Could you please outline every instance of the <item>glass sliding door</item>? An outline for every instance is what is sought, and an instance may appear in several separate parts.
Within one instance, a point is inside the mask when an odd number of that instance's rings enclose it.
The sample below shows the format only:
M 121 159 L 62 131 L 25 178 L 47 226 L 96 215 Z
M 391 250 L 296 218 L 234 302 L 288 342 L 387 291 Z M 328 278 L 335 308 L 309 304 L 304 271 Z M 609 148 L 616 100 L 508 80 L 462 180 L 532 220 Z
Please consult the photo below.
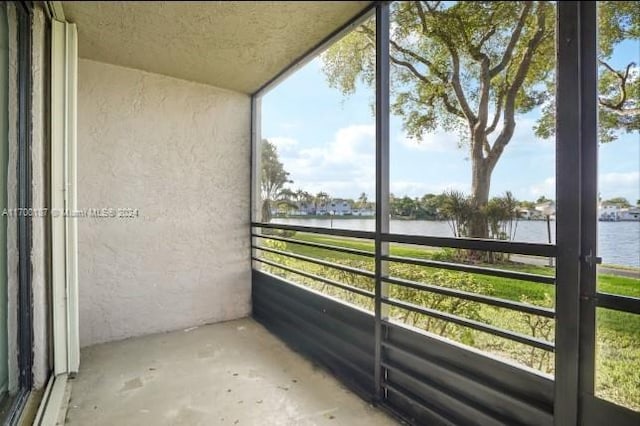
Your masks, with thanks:
M 31 185 L 30 162 L 32 73 L 31 60 L 32 49 L 31 38 L 32 9 L 30 4 L 19 2 L 5 2 L 0 5 L 0 423 L 12 425 L 18 423 L 32 386 L 32 321 L 30 226 L 30 218 L 23 212 L 31 206 L 29 191 Z

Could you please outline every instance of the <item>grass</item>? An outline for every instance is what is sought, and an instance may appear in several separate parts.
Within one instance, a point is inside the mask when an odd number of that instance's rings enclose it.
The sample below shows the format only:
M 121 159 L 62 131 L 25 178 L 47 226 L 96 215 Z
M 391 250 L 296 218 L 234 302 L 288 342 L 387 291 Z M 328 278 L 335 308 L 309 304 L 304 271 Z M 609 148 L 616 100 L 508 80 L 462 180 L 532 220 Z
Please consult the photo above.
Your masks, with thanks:
M 597 312 L 597 341 L 596 394 L 636 410 L 640 410 L 640 329 L 640 316 L 599 308 Z M 542 306 L 552 307 L 555 294 L 555 286 L 478 274 L 470 274 L 477 286 L 477 291 L 499 298 L 530 303 Z M 289 243 L 284 250 L 306 256 L 359 267 L 371 271 L 375 268 L 373 259 L 361 256 Z M 601 273 L 598 277 L 598 291 L 640 298 L 640 279 Z M 373 242 L 350 238 L 298 233 L 291 239 L 359 250 L 374 253 Z M 452 254 L 443 249 L 394 244 L 390 248 L 390 253 L 395 256 L 439 260 L 444 260 Z M 514 316 L 514 311 L 483 305 L 479 313 L 485 321 L 500 327 L 510 328 L 521 318 Z M 555 269 L 538 264 L 528 264 L 520 262 L 513 262 L 486 266 L 543 275 L 554 275 Z M 322 269 L 301 261 L 291 260 L 290 266 L 322 275 Z M 486 349 L 496 345 L 490 336 L 475 335 L 474 345 Z M 426 271 L 421 276 L 427 284 L 438 270 L 434 268 L 408 266 L 414 270 Z M 522 351 L 508 345 L 509 351 Z M 338 280 L 351 279 L 348 274 Z M 553 331 L 548 337 L 553 341 Z M 552 357 L 549 365 L 553 365 Z

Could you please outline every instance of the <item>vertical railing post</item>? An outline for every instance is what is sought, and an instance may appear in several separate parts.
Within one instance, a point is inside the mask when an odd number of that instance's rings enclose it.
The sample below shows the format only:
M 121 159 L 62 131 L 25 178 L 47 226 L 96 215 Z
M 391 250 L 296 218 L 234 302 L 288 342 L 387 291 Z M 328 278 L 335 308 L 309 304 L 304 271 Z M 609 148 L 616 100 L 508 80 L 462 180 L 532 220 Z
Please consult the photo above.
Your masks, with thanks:
M 383 282 L 383 278 L 389 275 L 387 262 L 382 260 L 382 256 L 389 255 L 389 243 L 382 240 L 382 235 L 389 232 L 389 108 L 390 86 L 389 37 L 390 26 L 389 17 L 389 2 L 380 2 L 376 7 L 376 162 L 376 217 L 375 240 L 375 368 L 374 374 L 375 390 L 375 396 L 378 402 L 382 401 L 385 395 L 383 390 L 382 345 L 383 333 L 382 320 L 387 318 L 387 307 L 383 305 L 382 300 L 388 293 L 388 284 Z
M 597 33 L 594 29 L 598 28 L 597 5 L 595 1 L 580 2 L 580 28 L 581 116 L 581 183 L 582 189 L 581 212 L 581 252 L 583 260 L 581 264 L 580 277 L 579 363 L 578 412 L 578 422 L 582 424 L 580 413 L 580 394 L 593 394 L 595 385 L 596 298 L 597 282 L 597 265 L 593 262 L 585 262 L 584 256 L 591 253 L 593 257 L 597 257 L 598 195 L 598 92 Z
M 581 298 L 585 283 L 594 280 L 595 272 L 585 270 L 584 256 L 590 249 L 595 250 L 594 218 L 593 205 L 595 196 L 596 172 L 594 153 L 597 128 L 597 69 L 595 59 L 595 2 L 557 2 L 558 12 L 557 42 L 556 137 L 557 244 L 556 331 L 554 420 L 556 425 L 577 425 L 579 420 L 580 372 L 583 368 L 580 355 L 581 333 L 591 334 L 595 323 L 594 318 L 581 311 Z M 589 324 L 581 324 L 581 320 L 588 320 Z

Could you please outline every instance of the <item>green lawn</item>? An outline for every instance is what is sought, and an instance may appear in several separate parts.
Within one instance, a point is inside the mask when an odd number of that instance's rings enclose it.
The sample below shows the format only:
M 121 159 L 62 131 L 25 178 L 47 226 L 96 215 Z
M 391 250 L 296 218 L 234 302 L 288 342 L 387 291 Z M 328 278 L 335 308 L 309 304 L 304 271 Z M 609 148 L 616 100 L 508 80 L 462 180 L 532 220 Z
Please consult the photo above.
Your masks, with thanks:
M 597 310 L 597 394 L 640 411 L 640 316 L 602 309 Z M 555 293 L 555 286 L 478 274 L 443 273 L 440 269 L 407 265 L 395 264 L 395 274 L 404 278 L 481 293 L 505 299 L 552 307 Z M 497 326 L 553 341 L 553 321 L 541 322 L 537 318 L 525 317 L 520 313 L 501 308 L 475 304 L 477 308 L 469 310 L 469 306 L 455 314 L 479 320 Z M 474 332 L 462 332 L 455 328 L 448 330 L 456 336 L 446 336 L 497 354 L 508 356 L 533 367 L 548 371 L 553 368 L 553 358 L 543 359 L 543 353 L 533 353 L 521 345 L 499 342 L 492 336 Z M 350 254 L 289 243 L 279 243 L 278 249 L 298 254 L 373 271 L 374 267 L 373 258 Z M 371 290 L 373 285 L 370 279 L 281 256 L 271 254 L 266 256 L 295 268 L 340 281 L 354 286 Z M 617 275 L 598 275 L 598 291 L 640 298 L 640 280 Z M 373 242 L 349 238 L 297 233 L 291 239 L 374 252 Z M 438 260 L 446 260 L 453 254 L 452 250 L 392 244 L 390 248 L 391 254 L 397 256 Z M 485 265 L 491 267 L 544 275 L 554 275 L 554 269 L 538 264 L 528 264 L 521 262 L 504 262 L 498 265 Z M 345 292 L 301 277 L 281 274 L 339 298 L 352 297 Z M 420 298 L 419 293 L 412 290 L 408 293 L 409 301 L 427 305 L 434 303 L 433 299 Z M 448 310 L 456 306 L 452 298 L 439 298 L 434 308 Z M 370 300 L 355 295 L 348 301 L 370 309 Z M 424 324 L 423 320 L 394 311 L 406 321 L 417 325 Z M 463 287 L 469 283 L 473 284 L 472 288 Z M 468 277 L 463 280 L 455 277 Z

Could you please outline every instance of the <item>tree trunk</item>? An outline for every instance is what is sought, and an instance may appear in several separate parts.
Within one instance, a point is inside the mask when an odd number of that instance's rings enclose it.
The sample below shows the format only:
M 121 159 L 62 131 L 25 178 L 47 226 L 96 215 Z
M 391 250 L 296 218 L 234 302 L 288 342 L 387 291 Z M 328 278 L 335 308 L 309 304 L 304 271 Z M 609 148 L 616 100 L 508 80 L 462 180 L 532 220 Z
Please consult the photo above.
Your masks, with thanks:
M 266 223 L 270 222 L 272 218 L 271 209 L 271 204 L 269 199 L 264 199 L 266 200 L 263 200 L 261 212 L 262 218 L 262 222 Z
M 489 199 L 491 176 L 492 171 L 481 153 L 479 157 L 474 155 L 472 159 L 472 216 L 469 225 L 469 237 L 474 238 L 489 238 L 489 233 L 487 219 L 485 213 L 485 209 Z

